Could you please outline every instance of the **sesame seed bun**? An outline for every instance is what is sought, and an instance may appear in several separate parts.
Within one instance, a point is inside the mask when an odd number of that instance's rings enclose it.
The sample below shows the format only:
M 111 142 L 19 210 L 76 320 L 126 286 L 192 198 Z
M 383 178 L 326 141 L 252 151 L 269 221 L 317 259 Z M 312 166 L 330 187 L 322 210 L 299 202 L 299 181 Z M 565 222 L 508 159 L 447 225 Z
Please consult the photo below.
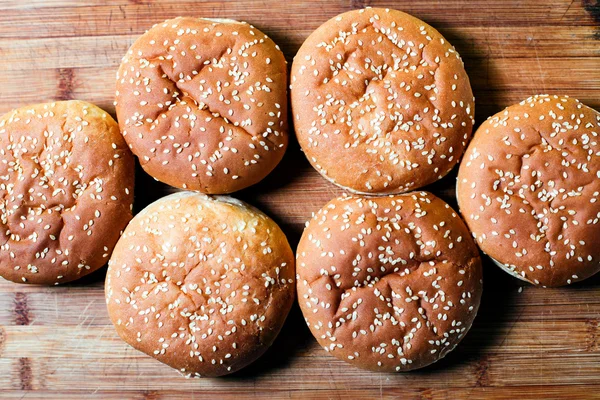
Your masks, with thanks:
M 0 234 L 2 245 L 0 249 L 0 275 L 4 278 L 18 283 L 56 284 L 72 281 L 90 273 L 105 265 L 120 234 L 132 216 L 131 210 L 134 180 L 134 160 L 121 135 L 117 124 L 111 116 L 99 108 L 87 102 L 73 100 L 60 102 L 31 105 L 11 111 L 0 118 L 0 196 L 3 200 L 0 204 Z
M 308 37 L 294 58 L 291 82 L 291 99 L 296 135 L 310 163 L 328 180 L 355 193 L 386 194 L 413 190 L 436 181 L 448 173 L 458 161 L 473 131 L 474 100 L 468 77 L 458 53 L 435 29 L 418 19 L 397 10 L 368 8 L 342 14 L 326 22 Z
M 283 325 L 294 299 L 294 260 L 292 251 L 283 232 L 271 219 L 259 211 L 237 200 L 226 197 L 212 197 L 190 192 L 180 192 L 163 198 L 151 204 L 134 218 L 119 241 L 111 258 L 106 281 L 106 298 L 110 317 L 119 335 L 133 347 L 176 369 L 186 376 L 220 376 L 239 370 L 260 357 L 272 343 Z
M 305 229 L 297 250 L 297 283 L 299 303 L 310 330 L 323 348 L 338 358 L 365 369 L 390 372 L 412 370 L 426 366 L 442 358 L 456 346 L 470 328 L 479 306 L 482 290 L 482 274 L 479 253 L 463 221 L 445 202 L 426 192 L 413 193 L 403 195 L 369 198 L 357 196 L 342 197 L 332 200 L 315 215 Z
M 598 142 L 600 131 L 600 113 L 569 97 L 540 95 L 511 106 L 493 116 L 481 125 L 469 146 L 459 170 L 457 185 L 457 196 L 461 211 L 480 248 L 506 270 L 526 281 L 543 286 L 561 286 L 587 278 L 600 270 L 600 236 L 598 232 L 600 217 L 600 146 Z
M 117 87 L 115 104 L 119 123 L 125 139 L 145 171 L 157 179 L 172 186 L 212 194 L 230 193 L 257 183 L 272 171 L 282 158 L 288 144 L 287 121 L 287 70 L 285 58 L 277 45 L 263 33 L 247 23 L 220 19 L 176 18 L 154 26 L 133 44 L 123 59 L 117 75 Z

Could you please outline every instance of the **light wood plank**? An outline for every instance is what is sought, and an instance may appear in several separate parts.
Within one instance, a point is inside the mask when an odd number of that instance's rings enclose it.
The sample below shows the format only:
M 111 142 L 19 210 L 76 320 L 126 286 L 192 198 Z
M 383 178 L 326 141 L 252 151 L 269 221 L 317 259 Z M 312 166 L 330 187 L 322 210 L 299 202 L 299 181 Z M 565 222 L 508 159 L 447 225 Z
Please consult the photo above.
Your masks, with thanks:
M 198 2 L 187 0 L 152 1 L 148 0 L 100 2 L 85 1 L 80 4 L 75 0 L 66 1 L 54 0 L 47 3 L 43 0 L 38 0 L 34 3 L 10 0 L 0 15 L 0 37 L 30 37 L 25 27 L 34 28 L 36 37 L 85 36 L 107 34 L 118 34 L 141 33 L 153 23 L 183 15 L 191 15 L 244 20 L 268 31 L 283 29 L 288 30 L 314 29 L 326 20 L 342 12 L 368 5 L 375 7 L 390 7 L 391 3 L 396 8 L 414 15 L 435 26 L 442 28 L 446 26 L 483 26 L 487 27 L 528 26 L 593 26 L 595 22 L 583 5 L 585 0 L 557 0 L 535 1 L 508 0 L 500 2 L 482 0 L 449 2 L 438 0 L 405 1 L 394 3 L 383 0 L 368 1 L 362 0 L 349 1 L 337 0 L 319 2 L 308 6 L 304 0 L 273 1 L 235 0 Z M 50 9 L 54 18 L 46 18 Z
M 492 29 L 485 27 L 464 27 L 458 28 L 448 27 L 442 32 L 465 59 L 476 59 L 481 58 L 494 60 L 500 58 L 535 58 L 537 54 L 547 58 L 580 58 L 600 56 L 600 46 L 592 39 L 597 31 L 594 26 L 556 27 L 547 26 L 533 27 L 499 27 Z M 12 61 L 5 66 L 8 70 L 26 70 L 97 67 L 118 67 L 121 59 L 131 44 L 139 37 L 138 33 L 117 35 L 110 32 L 106 35 L 93 36 L 46 38 L 35 37 L 18 40 L 8 37 L 0 40 L 0 46 L 4 56 Z M 282 47 L 288 59 L 292 59 L 298 48 L 312 29 L 279 32 L 286 35 Z

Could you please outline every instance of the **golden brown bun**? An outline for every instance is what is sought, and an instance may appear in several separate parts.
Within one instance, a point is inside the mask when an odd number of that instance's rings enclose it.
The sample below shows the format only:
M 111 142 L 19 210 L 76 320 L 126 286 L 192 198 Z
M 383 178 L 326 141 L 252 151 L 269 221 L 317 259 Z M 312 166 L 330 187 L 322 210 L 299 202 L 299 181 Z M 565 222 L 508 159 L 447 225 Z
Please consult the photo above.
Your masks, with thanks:
M 106 281 L 106 298 L 110 317 L 120 337 L 135 348 L 178 370 L 186 376 L 218 376 L 231 373 L 253 362 L 270 346 L 282 327 L 294 299 L 294 257 L 285 235 L 273 221 L 261 212 L 234 199 L 226 197 L 212 197 L 190 192 L 180 192 L 163 198 L 151 204 L 134 218 L 119 241 L 111 258 Z
M 137 40 L 124 57 L 117 75 L 116 110 L 123 135 L 145 171 L 157 179 L 175 187 L 215 194 L 233 192 L 255 184 L 271 172 L 281 159 L 286 149 L 288 140 L 286 87 L 287 83 L 286 61 L 278 46 L 259 30 L 245 23 L 228 20 L 211 20 L 195 18 L 176 18 L 156 25 Z
M 463 221 L 445 202 L 426 192 L 415 192 L 403 195 L 369 198 L 357 196 L 342 197 L 332 200 L 315 215 L 304 231 L 297 250 L 297 282 L 299 303 L 309 328 L 324 349 L 340 359 L 366 369 L 390 372 L 417 369 L 439 360 L 455 347 L 469 329 L 478 310 L 482 289 L 482 274 L 479 253 Z
M 0 118 L 0 196 L 3 200 L 0 204 L 1 221 L 0 226 L 0 276 L 18 283 L 57 284 L 75 280 L 105 265 L 120 234 L 132 216 L 131 210 L 134 180 L 134 160 L 121 135 L 117 124 L 110 115 L 90 103 L 75 100 L 32 105 L 11 111 Z
M 416 189 L 440 179 L 449 172 L 458 161 L 471 136 L 474 112 L 474 100 L 468 77 L 458 53 L 436 30 L 422 21 L 400 11 L 368 8 L 342 14 L 326 22 L 308 37 L 296 55 L 292 67 L 291 98 L 295 129 L 298 140 L 310 163 L 328 180 L 353 192 L 378 194 L 395 193 Z
M 567 96 L 532 96 L 521 103 L 513 105 L 493 116 L 481 125 L 469 146 L 459 170 L 457 185 L 457 195 L 461 211 L 480 248 L 497 262 L 503 268 L 519 278 L 540 286 L 561 286 L 587 278 L 600 270 L 600 201 L 600 147 L 598 143 L 600 132 L 600 113 Z

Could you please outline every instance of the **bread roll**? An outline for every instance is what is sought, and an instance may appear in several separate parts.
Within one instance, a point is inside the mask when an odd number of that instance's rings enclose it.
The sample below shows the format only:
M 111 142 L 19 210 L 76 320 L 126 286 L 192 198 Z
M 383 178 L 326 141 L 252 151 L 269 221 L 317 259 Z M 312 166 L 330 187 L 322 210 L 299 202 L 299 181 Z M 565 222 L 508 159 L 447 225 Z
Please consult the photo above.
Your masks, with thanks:
M 72 281 L 93 272 L 107 263 L 116 242 L 132 215 L 134 176 L 134 160 L 121 135 L 117 124 L 109 114 L 87 102 L 74 100 L 32 105 L 13 110 L 0 118 L 0 196 L 3 200 L 0 204 L 0 276 L 17 283 L 56 284 Z
M 442 178 L 457 164 L 471 136 L 474 113 L 474 100 L 469 80 L 458 53 L 435 29 L 418 19 L 399 11 L 387 9 L 369 8 L 344 13 L 326 22 L 308 37 L 294 58 L 291 82 L 291 101 L 297 138 L 310 163 L 328 180 L 352 192 L 376 194 L 397 193 L 416 189 Z
M 288 144 L 287 109 L 287 71 L 284 56 L 275 43 L 259 30 L 246 23 L 229 20 L 210 20 L 198 18 L 176 18 L 156 25 L 137 40 L 131 47 L 123 59 L 117 75 L 116 110 L 123 135 L 145 171 L 155 178 L 174 187 L 212 194 L 230 193 L 255 184 L 269 174 L 282 158 Z
M 163 198 L 151 204 L 134 218 L 119 241 L 111 258 L 106 281 L 106 298 L 110 317 L 119 335 L 133 347 L 176 369 L 186 376 L 220 376 L 239 370 L 260 357 L 272 343 L 283 325 L 294 298 L 294 261 L 293 254 L 284 234 L 272 220 L 259 211 L 237 200 L 227 197 L 212 197 L 190 192 L 180 192 Z
M 402 195 L 370 198 L 351 196 L 334 199 L 322 208 L 307 225 L 297 249 L 297 283 L 299 303 L 309 328 L 321 346 L 335 357 L 365 369 L 389 372 L 412 370 L 426 366 L 442 358 L 456 346 L 470 328 L 479 307 L 482 290 L 482 271 L 478 250 L 462 220 L 445 202 L 426 192 L 412 193 Z
M 457 193 L 460 209 L 480 248 L 500 266 L 516 277 L 539 286 L 561 286 L 585 279 L 600 270 L 600 201 L 600 146 L 597 141 L 600 131 L 600 113 L 582 104 L 578 100 L 564 96 L 539 95 L 531 97 L 494 115 L 480 126 L 461 163 L 457 183 Z

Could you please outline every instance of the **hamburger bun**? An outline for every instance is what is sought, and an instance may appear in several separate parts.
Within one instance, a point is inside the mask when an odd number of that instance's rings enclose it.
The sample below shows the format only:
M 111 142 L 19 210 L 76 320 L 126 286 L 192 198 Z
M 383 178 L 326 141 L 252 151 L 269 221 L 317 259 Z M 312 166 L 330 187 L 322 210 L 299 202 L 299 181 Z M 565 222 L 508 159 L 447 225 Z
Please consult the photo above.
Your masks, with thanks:
M 285 58 L 276 44 L 264 34 L 249 24 L 230 20 L 212 20 L 196 18 L 176 18 L 156 25 L 137 40 L 124 57 L 117 74 L 117 87 L 115 105 L 120 126 L 126 141 L 146 172 L 155 178 L 174 187 L 212 194 L 230 193 L 257 183 L 272 171 L 282 158 L 288 144 L 287 123 L 287 70 Z
M 134 160 L 121 135 L 117 124 L 109 114 L 88 102 L 72 100 L 26 106 L 12 111 L 0 118 L 0 196 L 3 200 L 0 204 L 0 276 L 17 283 L 56 284 L 72 281 L 90 273 L 105 265 L 120 234 L 132 216 L 131 208 L 133 199 L 134 173 Z
M 462 61 L 455 49 L 433 28 L 417 18 L 396 10 L 369 8 L 344 13 L 326 22 L 308 37 L 294 58 L 291 76 L 291 99 L 295 130 L 299 142 L 310 163 L 328 180 L 354 193 L 387 194 L 413 190 L 436 181 L 448 173 L 459 160 L 471 136 L 474 113 L 474 97 Z
M 600 146 L 598 142 L 600 133 L 600 113 L 569 97 L 541 95 L 531 97 L 520 103 L 511 106 L 491 117 L 479 127 L 460 166 L 457 183 L 457 196 L 460 209 L 480 248 L 505 270 L 525 281 L 542 286 L 561 286 L 585 279 L 600 270 L 600 201 Z
M 198 193 L 180 192 L 163 198 L 149 205 L 132 220 L 119 241 L 111 258 L 105 286 L 109 315 L 120 337 L 135 348 L 176 369 L 186 376 L 219 376 L 237 371 L 260 357 L 272 343 L 283 325 L 294 299 L 294 260 L 292 251 L 284 234 L 272 220 L 259 211 L 237 200 L 227 197 L 209 197 Z
M 361 368 L 386 372 L 405 371 L 424 367 L 442 358 L 456 346 L 470 328 L 479 306 L 482 290 L 482 271 L 478 250 L 462 220 L 445 202 L 426 191 L 401 195 L 370 198 L 357 196 L 341 197 L 328 202 L 309 222 L 298 245 L 297 256 L 297 286 L 299 303 L 309 328 L 322 347 L 336 357 Z

